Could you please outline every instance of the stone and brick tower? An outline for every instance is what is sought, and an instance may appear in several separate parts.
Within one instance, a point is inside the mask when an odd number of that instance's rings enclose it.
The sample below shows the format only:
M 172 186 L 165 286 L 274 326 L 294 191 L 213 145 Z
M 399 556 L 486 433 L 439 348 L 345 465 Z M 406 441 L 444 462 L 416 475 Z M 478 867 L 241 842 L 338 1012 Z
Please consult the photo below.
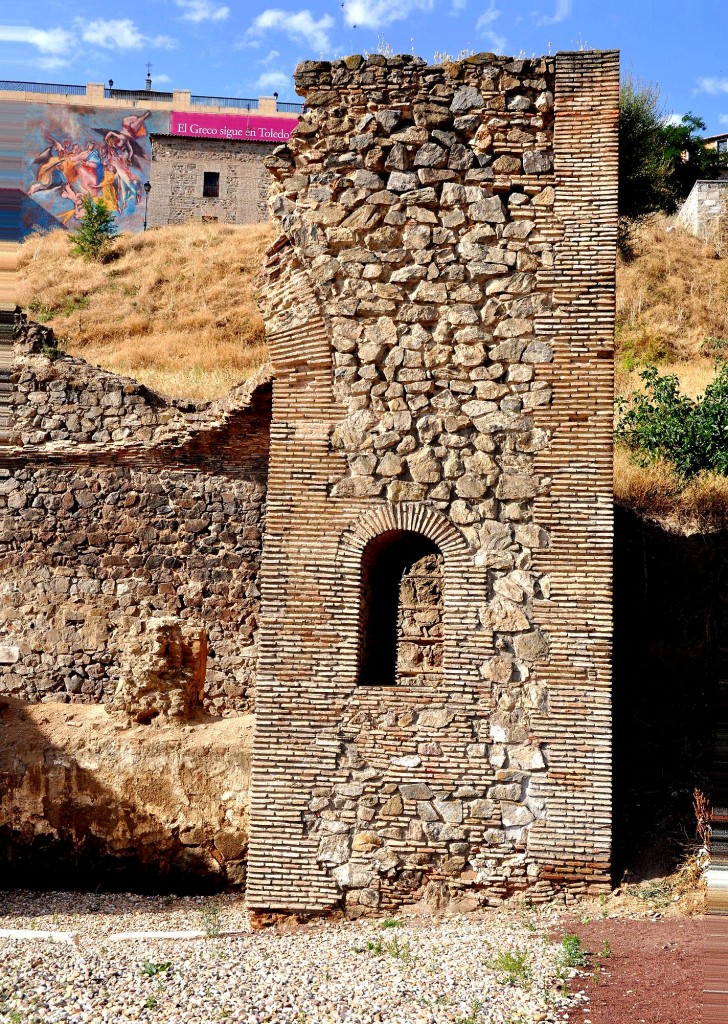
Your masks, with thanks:
M 283 232 L 268 256 L 260 292 L 275 376 L 268 502 L 261 583 L 262 611 L 253 772 L 248 899 L 254 910 L 320 911 L 343 903 L 354 914 L 446 888 L 491 903 L 527 887 L 535 899 L 557 888 L 598 889 L 609 881 L 611 829 L 610 688 L 612 505 L 612 361 L 617 190 L 618 54 L 582 51 L 526 61 L 485 54 L 434 68 L 411 56 L 300 64 L 295 81 L 308 107 L 294 136 L 268 163 L 276 182 L 273 207 Z

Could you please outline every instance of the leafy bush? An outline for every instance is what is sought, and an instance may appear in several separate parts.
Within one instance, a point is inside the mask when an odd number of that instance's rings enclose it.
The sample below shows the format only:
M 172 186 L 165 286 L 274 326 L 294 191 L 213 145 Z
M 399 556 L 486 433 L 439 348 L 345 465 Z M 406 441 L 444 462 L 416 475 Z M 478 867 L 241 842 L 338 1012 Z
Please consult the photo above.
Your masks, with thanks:
M 648 367 L 640 373 L 645 391 L 634 392 L 628 400 L 618 398 L 616 438 L 630 450 L 638 463 L 644 466 L 661 458 L 671 462 L 682 477 L 689 477 L 706 470 L 728 476 L 728 363 L 720 362 L 714 379 L 703 395 L 693 400 L 681 394 L 678 378 L 673 375 L 660 376 L 655 366 Z
M 79 227 L 73 235 L 72 252 L 90 261 L 101 261 L 105 256 L 111 242 L 117 234 L 117 230 L 112 212 L 108 210 L 103 200 L 96 200 L 85 194 L 82 200 L 83 215 Z

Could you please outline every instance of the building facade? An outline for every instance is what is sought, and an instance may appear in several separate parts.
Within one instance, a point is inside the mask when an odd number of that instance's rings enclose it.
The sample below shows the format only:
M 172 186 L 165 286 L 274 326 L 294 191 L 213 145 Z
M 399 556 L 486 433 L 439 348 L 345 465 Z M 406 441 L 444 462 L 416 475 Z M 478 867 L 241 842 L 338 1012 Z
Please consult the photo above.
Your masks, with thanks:
M 20 241 L 31 229 L 76 228 L 83 215 L 83 196 L 104 200 L 122 231 L 141 231 L 147 223 L 159 225 L 205 216 L 233 223 L 247 223 L 265 219 L 263 159 L 273 145 L 286 140 L 296 123 L 301 104 L 279 104 L 274 97 L 254 99 L 195 96 L 181 89 L 170 93 L 113 89 L 92 83 L 82 86 L 0 81 L 0 119 L 3 124 L 3 156 L 6 169 L 2 182 L 0 230 L 3 240 Z

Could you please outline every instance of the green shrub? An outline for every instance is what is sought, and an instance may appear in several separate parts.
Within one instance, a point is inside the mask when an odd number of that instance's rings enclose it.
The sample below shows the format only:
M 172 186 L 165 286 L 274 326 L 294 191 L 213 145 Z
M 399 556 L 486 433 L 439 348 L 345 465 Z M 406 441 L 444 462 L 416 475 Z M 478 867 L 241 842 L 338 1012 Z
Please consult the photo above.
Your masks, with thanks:
M 720 362 L 714 379 L 703 395 L 693 400 L 681 394 L 678 378 L 673 375 L 660 376 L 654 365 L 640 372 L 645 391 L 634 392 L 628 400 L 618 398 L 616 438 L 630 450 L 638 463 L 644 466 L 661 458 L 671 462 L 682 477 L 689 477 L 705 470 L 728 476 L 728 363 Z
M 83 215 L 78 228 L 73 236 L 72 251 L 76 254 L 90 261 L 103 261 L 112 240 L 117 234 L 117 230 L 112 212 L 108 210 L 103 200 L 96 200 L 85 194 L 82 200 Z

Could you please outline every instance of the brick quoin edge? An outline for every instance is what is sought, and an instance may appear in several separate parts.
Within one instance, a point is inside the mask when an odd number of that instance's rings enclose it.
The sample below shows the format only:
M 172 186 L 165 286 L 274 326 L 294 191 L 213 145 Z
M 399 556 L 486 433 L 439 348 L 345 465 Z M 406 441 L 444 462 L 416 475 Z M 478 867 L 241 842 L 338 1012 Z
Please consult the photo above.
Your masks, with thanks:
M 294 79 L 308 106 L 295 133 L 267 162 L 276 184 L 273 208 L 284 232 L 267 256 L 260 292 L 275 376 L 261 594 L 248 883 L 248 904 L 257 911 L 320 912 L 343 905 L 352 916 L 410 901 L 456 897 L 462 906 L 491 905 L 522 889 L 538 901 L 561 889 L 576 894 L 604 890 L 609 884 L 611 833 L 612 374 L 617 197 L 618 53 L 578 52 L 531 60 L 482 55 L 433 68 L 416 58 L 371 56 L 300 64 Z M 380 584 L 382 552 L 404 566 L 396 628 L 407 650 L 392 666 L 395 679 L 361 677 Z M 407 550 L 418 551 L 433 571 L 407 560 Z

